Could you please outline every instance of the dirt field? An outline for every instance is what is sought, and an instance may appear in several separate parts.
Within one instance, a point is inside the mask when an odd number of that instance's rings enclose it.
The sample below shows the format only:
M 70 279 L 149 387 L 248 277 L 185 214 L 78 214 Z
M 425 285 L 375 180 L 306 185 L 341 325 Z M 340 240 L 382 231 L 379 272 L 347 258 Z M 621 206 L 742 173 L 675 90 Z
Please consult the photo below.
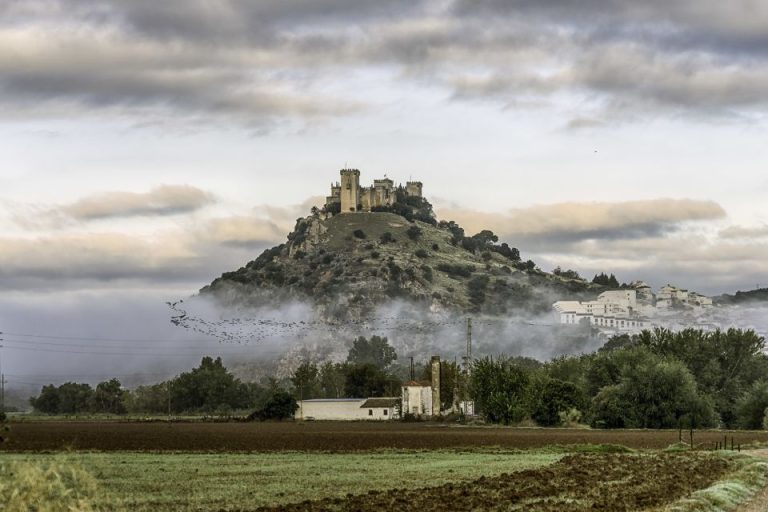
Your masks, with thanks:
M 450 483 L 439 486 L 415 490 L 374 491 L 344 498 L 332 498 L 259 509 L 263 512 L 366 511 L 394 510 L 427 512 L 448 510 L 463 511 L 479 510 L 492 511 L 534 510 L 544 512 L 559 512 L 599 510 L 607 512 L 646 510 L 673 502 L 695 490 L 709 486 L 729 470 L 729 461 L 700 453 L 693 454 L 626 455 L 610 454 L 569 455 L 551 466 L 492 477 L 482 477 L 472 482 Z
M 131 451 L 249 452 L 254 451 L 361 451 L 375 449 L 431 449 L 493 447 L 526 449 L 557 445 L 612 443 L 639 449 L 657 449 L 666 447 L 678 440 L 678 431 L 549 429 L 521 429 L 509 428 L 449 426 L 421 423 L 308 422 L 304 423 L 225 423 L 55 422 L 16 422 L 11 426 L 10 441 L 0 445 L 0 450 L 24 452 L 66 450 Z M 736 432 L 727 432 L 729 442 L 732 435 L 737 445 L 757 441 L 768 442 L 768 432 Z M 696 432 L 695 442 L 709 448 L 716 441 L 722 441 L 725 433 L 717 431 Z

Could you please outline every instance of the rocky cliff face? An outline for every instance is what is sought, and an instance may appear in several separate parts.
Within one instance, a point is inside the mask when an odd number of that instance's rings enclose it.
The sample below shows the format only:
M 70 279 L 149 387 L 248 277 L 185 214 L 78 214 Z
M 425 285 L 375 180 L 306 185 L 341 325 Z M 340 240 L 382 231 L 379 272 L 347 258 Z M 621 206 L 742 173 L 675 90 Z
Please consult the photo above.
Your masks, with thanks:
M 225 304 L 259 306 L 281 300 L 299 299 L 312 301 L 325 318 L 344 319 L 361 318 L 381 304 L 394 299 L 399 299 L 436 312 L 441 310 L 502 315 L 525 311 L 538 312 L 547 311 L 555 299 L 590 297 L 604 289 L 578 279 L 569 279 L 541 272 L 530 262 L 521 262 L 517 250 L 495 244 L 489 237 L 474 237 L 465 242 L 461 230 L 454 224 L 411 221 L 400 215 L 385 212 L 330 215 L 318 212 L 298 221 L 287 242 L 265 251 L 257 258 L 238 270 L 226 273 L 201 290 L 201 294 L 215 297 Z

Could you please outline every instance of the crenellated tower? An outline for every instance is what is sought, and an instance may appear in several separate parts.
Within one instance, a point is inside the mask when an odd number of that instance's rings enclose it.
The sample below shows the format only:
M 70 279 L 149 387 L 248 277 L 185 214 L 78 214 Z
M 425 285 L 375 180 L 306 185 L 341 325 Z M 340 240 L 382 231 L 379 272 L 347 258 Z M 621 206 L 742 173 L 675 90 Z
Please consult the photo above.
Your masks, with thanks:
M 339 172 L 341 176 L 340 191 L 341 213 L 357 212 L 360 204 L 360 188 L 359 183 L 360 171 L 356 169 L 343 169 Z

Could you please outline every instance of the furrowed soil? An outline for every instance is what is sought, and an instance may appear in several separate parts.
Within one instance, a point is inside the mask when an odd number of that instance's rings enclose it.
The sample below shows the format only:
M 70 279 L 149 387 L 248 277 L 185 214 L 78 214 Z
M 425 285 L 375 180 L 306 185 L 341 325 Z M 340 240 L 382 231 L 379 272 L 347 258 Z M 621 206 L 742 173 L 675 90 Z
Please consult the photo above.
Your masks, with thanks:
M 678 431 L 628 430 L 549 429 L 450 426 L 431 423 L 347 422 L 226 423 L 106 422 L 51 421 L 30 422 L 13 422 L 8 442 L 0 444 L 0 451 L 30 452 L 68 450 L 127 451 L 240 452 L 295 451 L 322 451 L 347 452 L 383 449 L 428 449 L 498 447 L 506 449 L 521 449 L 538 448 L 551 445 L 596 444 L 618 444 L 638 449 L 657 449 L 664 448 L 678 441 Z M 735 445 L 768 441 L 768 432 L 739 432 L 697 431 L 694 442 L 705 449 L 728 436 L 729 444 L 733 436 Z
M 590 454 L 567 456 L 550 466 L 491 477 L 482 477 L 471 482 L 447 484 L 415 490 L 370 491 L 366 494 L 310 501 L 287 505 L 259 508 L 259 512 L 276 512 L 353 511 L 358 512 L 390 510 L 428 512 L 449 510 L 456 511 L 515 511 L 569 512 L 598 510 L 608 512 L 651 510 L 672 502 L 695 491 L 709 486 L 729 470 L 731 462 L 710 454 L 666 454 L 648 455 Z

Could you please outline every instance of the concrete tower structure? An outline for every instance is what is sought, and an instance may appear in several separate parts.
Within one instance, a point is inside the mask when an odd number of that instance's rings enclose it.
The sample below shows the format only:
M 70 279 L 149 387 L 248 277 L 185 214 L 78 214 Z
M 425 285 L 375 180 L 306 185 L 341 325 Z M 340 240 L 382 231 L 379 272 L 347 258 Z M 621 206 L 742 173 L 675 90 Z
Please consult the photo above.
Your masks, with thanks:
M 439 356 L 432 356 L 431 359 L 432 403 L 432 416 L 440 416 L 441 412 L 440 389 L 440 376 L 441 364 Z
M 340 193 L 341 209 L 341 213 L 345 213 L 356 212 L 360 203 L 360 187 L 359 185 L 360 171 L 356 169 L 343 169 L 340 171 L 341 179 L 341 188 Z

